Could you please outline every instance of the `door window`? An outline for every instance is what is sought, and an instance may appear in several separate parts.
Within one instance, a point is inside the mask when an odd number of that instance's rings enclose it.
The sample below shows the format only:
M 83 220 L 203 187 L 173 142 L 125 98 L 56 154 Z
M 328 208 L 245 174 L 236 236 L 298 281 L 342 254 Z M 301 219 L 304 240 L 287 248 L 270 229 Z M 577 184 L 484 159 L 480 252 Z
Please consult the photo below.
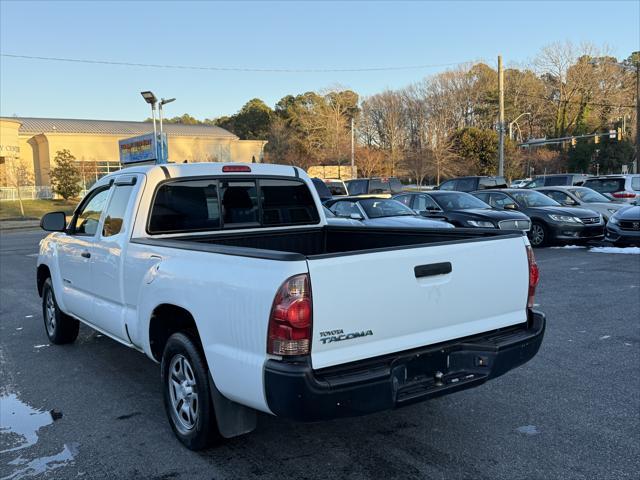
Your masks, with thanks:
M 415 211 L 426 211 L 430 209 L 433 210 L 441 210 L 435 201 L 430 197 L 426 195 L 417 195 L 415 202 Z
M 130 197 L 134 187 L 133 185 L 123 185 L 121 186 L 116 186 L 106 211 L 102 232 L 102 237 L 109 237 L 117 234 L 123 231 L 124 216 L 125 216 Z
M 439 190 L 454 190 L 455 188 L 456 180 L 449 180 L 440 185 Z
M 476 179 L 472 178 L 462 178 L 457 180 L 456 190 L 464 192 L 467 192 L 472 191 L 476 189 Z
M 340 201 L 335 204 L 330 208 L 336 216 L 341 217 L 350 217 L 351 214 L 356 214 L 361 215 L 358 207 L 355 202 L 347 201 Z
M 412 196 L 410 195 L 400 195 L 402 196 L 394 197 L 394 199 L 400 202 L 409 207 L 411 207 L 411 202 Z
M 89 194 L 88 198 L 80 208 L 74 218 L 71 230 L 73 234 L 80 235 L 93 236 L 97 231 L 101 215 L 106 203 L 110 189 L 104 187 Z
M 565 205 L 571 205 L 576 203 L 570 196 L 563 192 L 559 191 L 543 191 L 542 193 L 546 194 L 546 195 L 555 200 L 559 203 Z
M 369 193 L 374 194 L 383 194 L 390 193 L 391 191 L 388 181 L 383 181 L 379 179 L 371 179 L 369 183 Z
M 349 195 L 361 195 L 366 193 L 367 184 L 367 180 L 353 180 L 347 183 L 347 187 Z
M 503 208 L 507 205 L 516 203 L 511 198 L 504 194 L 498 193 L 493 193 L 488 195 L 489 205 L 496 208 Z M 482 198 L 482 200 L 487 204 L 486 199 Z

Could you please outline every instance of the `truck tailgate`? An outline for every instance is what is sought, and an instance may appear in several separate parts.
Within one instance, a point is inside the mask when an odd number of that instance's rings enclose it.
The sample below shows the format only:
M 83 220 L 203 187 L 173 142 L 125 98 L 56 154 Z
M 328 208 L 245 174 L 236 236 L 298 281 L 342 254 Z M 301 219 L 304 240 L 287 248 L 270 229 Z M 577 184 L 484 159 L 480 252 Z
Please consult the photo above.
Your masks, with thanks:
M 313 369 L 323 368 L 410 349 L 493 330 L 526 321 L 526 306 L 528 290 L 528 264 L 524 237 L 509 236 L 489 239 L 471 240 L 413 248 L 399 248 L 360 254 L 313 258 L 308 260 L 313 300 L 313 335 L 311 353 Z

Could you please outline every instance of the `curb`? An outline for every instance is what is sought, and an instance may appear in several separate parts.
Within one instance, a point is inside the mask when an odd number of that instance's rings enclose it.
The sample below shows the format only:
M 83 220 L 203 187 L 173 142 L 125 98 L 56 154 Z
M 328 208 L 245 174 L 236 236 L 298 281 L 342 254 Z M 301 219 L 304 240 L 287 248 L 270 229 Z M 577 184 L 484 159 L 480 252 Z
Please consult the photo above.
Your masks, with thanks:
M 39 228 L 39 221 L 35 221 L 0 221 L 0 231 L 5 232 L 3 231 L 22 230 L 31 229 L 35 229 Z M 4 223 L 8 223 L 8 225 L 3 225 Z

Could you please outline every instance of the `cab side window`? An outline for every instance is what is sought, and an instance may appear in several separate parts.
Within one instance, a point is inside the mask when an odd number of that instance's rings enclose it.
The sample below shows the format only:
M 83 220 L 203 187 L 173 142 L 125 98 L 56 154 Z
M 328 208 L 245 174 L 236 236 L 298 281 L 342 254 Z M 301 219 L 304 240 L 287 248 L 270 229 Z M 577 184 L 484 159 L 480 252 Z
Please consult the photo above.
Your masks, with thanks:
M 126 185 L 122 186 L 116 186 L 106 211 L 106 215 L 102 231 L 102 237 L 108 237 L 113 236 L 119 233 L 123 230 L 123 223 L 130 197 L 133 190 L 133 185 Z
M 106 203 L 110 191 L 109 187 L 104 187 L 89 194 L 88 198 L 80 208 L 74 217 L 71 232 L 77 235 L 93 236 L 97 231 L 101 215 Z

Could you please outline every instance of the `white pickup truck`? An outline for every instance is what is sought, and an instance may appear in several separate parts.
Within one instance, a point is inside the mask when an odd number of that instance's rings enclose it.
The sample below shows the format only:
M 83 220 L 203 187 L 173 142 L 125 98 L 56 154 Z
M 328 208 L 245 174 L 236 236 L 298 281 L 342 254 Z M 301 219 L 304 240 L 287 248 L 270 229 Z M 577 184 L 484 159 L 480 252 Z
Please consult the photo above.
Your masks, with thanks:
M 531 309 L 539 272 L 526 236 L 522 232 L 475 229 L 386 229 L 328 225 L 312 182 L 300 168 L 278 165 L 201 163 L 130 167 L 102 178 L 83 199 L 68 222 L 63 212 L 48 213 L 40 222 L 43 229 L 54 232 L 42 240 L 37 265 L 37 289 L 42 298 L 44 322 L 49 340 L 56 345 L 75 341 L 80 321 L 160 363 L 164 400 L 169 421 L 178 438 L 190 449 L 202 449 L 214 440 L 236 436 L 255 429 L 258 411 L 302 421 L 314 421 L 390 409 L 481 384 L 530 360 L 538 351 L 544 334 L 545 316 Z

